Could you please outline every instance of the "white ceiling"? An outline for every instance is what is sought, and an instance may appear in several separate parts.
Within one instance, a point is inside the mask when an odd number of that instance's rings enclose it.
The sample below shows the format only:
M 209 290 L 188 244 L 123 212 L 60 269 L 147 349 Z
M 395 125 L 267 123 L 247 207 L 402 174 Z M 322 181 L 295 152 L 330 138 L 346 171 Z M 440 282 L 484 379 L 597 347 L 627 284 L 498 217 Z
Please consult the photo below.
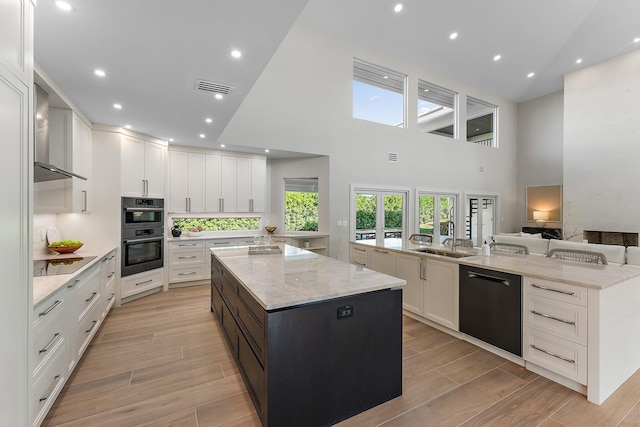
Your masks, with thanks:
M 519 103 L 561 89 L 564 74 L 640 47 L 633 39 L 640 36 L 640 1 L 636 0 L 445 0 L 237 0 L 224 2 L 217 0 L 184 0 L 179 2 L 164 0 L 67 0 L 75 9 L 68 14 L 56 8 L 53 0 L 39 0 L 35 17 L 35 57 L 37 62 L 93 122 L 122 126 L 129 123 L 134 130 L 163 139 L 175 138 L 175 144 L 217 148 L 216 141 L 293 24 L 298 20 L 417 64 L 425 68 Z M 196 77 L 233 86 L 233 92 L 221 101 L 193 89 Z M 95 67 L 107 71 L 107 78 L 99 79 L 92 74 Z M 231 58 L 230 50 L 242 49 L 242 59 Z M 393 6 L 400 1 L 405 7 L 400 13 L 393 13 Z M 449 33 L 459 32 L 457 40 L 449 41 Z M 114 110 L 113 103 L 123 104 L 123 110 Z M 492 61 L 496 54 L 503 55 L 499 62 Z M 213 118 L 213 124 L 205 124 L 205 117 Z M 536 73 L 532 79 L 525 76 L 530 72 Z

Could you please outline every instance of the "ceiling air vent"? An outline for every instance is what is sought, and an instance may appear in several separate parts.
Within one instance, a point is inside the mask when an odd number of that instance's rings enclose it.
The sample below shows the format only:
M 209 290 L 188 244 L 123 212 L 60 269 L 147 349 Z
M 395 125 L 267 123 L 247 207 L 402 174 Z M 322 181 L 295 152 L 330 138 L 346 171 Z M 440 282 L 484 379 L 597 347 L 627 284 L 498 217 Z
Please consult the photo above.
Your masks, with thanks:
M 194 89 L 201 91 L 207 92 L 218 93 L 225 95 L 229 94 L 232 91 L 233 87 L 225 84 L 208 81 L 200 79 L 195 79 Z
M 397 153 L 393 153 L 389 152 L 388 155 L 388 161 L 391 162 L 398 162 L 398 157 Z

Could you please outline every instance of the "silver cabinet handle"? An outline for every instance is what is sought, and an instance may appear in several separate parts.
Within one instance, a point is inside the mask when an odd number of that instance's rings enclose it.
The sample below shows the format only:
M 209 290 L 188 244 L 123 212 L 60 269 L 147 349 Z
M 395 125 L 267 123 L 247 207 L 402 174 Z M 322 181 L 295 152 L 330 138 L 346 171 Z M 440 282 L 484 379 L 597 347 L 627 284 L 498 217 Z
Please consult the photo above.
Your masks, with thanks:
M 185 197 L 185 211 L 187 212 L 189 211 L 188 202 L 188 197 Z
M 178 259 L 192 259 L 197 258 L 197 256 L 179 256 Z
M 531 284 L 532 287 L 543 290 L 550 291 L 563 294 L 565 295 L 574 296 L 576 295 L 575 292 L 561 290 L 543 286 L 535 284 Z
M 42 402 L 47 400 L 53 392 L 54 389 L 57 384 L 58 380 L 61 376 L 62 375 L 58 374 L 54 376 L 53 382 L 49 389 L 44 397 L 39 398 L 39 402 Z
M 97 320 L 95 320 L 92 322 L 92 326 L 87 330 L 85 330 L 86 333 L 90 333 L 93 330 L 97 323 Z
M 108 278 L 110 278 L 114 276 L 115 272 L 111 272 L 107 277 Z
M 115 293 L 112 293 L 110 299 L 109 297 L 107 301 L 111 301 L 115 296 Z
M 559 318 L 546 314 L 538 312 L 534 310 L 529 310 L 532 314 L 560 322 L 571 325 L 575 325 L 577 323 L 574 321 L 570 321 Z
M 198 273 L 194 271 L 194 272 L 183 273 L 179 273 L 179 276 L 181 276 L 194 275 Z
M 142 181 L 143 187 L 142 196 L 146 196 L 146 180 L 143 179 Z
M 60 333 L 55 333 L 52 338 L 45 346 L 45 347 L 39 350 L 39 354 L 46 353 L 60 336 Z
M 186 244 L 178 244 L 179 247 L 191 246 L 195 246 L 198 244 L 194 243 L 188 243 L 190 244 L 184 243 Z
M 354 262 L 354 264 L 359 265 L 365 267 L 366 267 L 366 264 L 357 262 Z
M 85 302 L 89 302 L 93 300 L 97 294 L 97 292 L 93 292 L 90 298 L 86 299 Z
M 224 198 L 220 199 L 222 200 L 222 207 L 221 212 L 224 212 L 225 208 L 224 207 Z
M 374 251 L 380 253 L 387 254 L 390 252 L 382 250 L 378 249 L 374 249 Z
M 567 358 L 564 357 L 554 353 L 540 348 L 532 344 L 531 343 L 530 347 L 536 350 L 557 358 L 566 362 L 574 364 L 576 363 L 575 360 Z
M 191 212 L 191 199 L 189 196 L 188 200 L 189 208 L 189 212 Z
M 52 305 L 42 312 L 39 313 L 39 318 L 48 314 L 60 304 L 62 303 L 62 300 L 56 300 Z
M 83 207 L 81 211 L 83 212 L 87 212 L 87 192 L 86 190 L 82 190 L 83 198 Z
M 223 199 L 219 198 L 219 212 L 222 212 L 222 200 Z
M 153 280 L 154 279 L 151 279 L 138 283 L 135 284 L 136 286 L 152 282 Z
M 253 210 L 253 199 L 249 199 L 249 204 L 250 208 L 249 211 L 252 212 L 253 212 L 254 208 Z
M 421 258 L 420 261 L 420 279 L 422 280 L 426 280 L 426 263 L 424 258 Z
M 357 247 L 353 247 L 354 250 L 362 252 L 366 252 L 366 249 L 362 249 Z
M 145 180 L 145 196 L 147 196 L 148 198 L 149 192 L 149 181 L 147 180 Z
M 227 245 L 231 243 L 228 241 L 224 242 L 214 242 L 214 245 Z
M 80 280 L 76 279 L 71 285 L 68 285 L 68 288 L 72 288 L 76 286 L 79 282 L 80 284 Z

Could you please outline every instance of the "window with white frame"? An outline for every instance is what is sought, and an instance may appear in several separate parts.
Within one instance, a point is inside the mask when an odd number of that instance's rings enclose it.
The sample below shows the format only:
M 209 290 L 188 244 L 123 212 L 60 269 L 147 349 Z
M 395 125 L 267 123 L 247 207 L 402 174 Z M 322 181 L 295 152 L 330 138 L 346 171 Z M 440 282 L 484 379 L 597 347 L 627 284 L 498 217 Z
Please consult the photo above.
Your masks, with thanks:
M 318 231 L 318 178 L 284 178 L 285 184 L 284 228 L 284 231 Z
M 366 62 L 354 59 L 353 64 L 353 117 L 359 119 L 375 122 L 398 127 L 405 127 L 405 97 L 406 75 Z
M 448 89 L 420 80 L 418 82 L 418 118 L 418 129 L 423 132 L 440 135 L 452 138 L 457 138 L 456 125 L 456 111 L 457 93 Z
M 467 141 L 474 143 L 491 147 L 497 147 L 497 117 L 498 107 L 487 102 L 471 97 L 467 97 Z
M 458 195 L 454 194 L 423 192 L 418 192 L 418 228 L 420 234 L 431 234 L 433 237 L 433 242 L 441 242 L 448 237 L 452 237 L 455 231 L 455 223 Z
M 405 235 L 406 226 L 408 191 L 382 190 L 373 190 L 361 188 L 354 188 L 352 196 L 353 203 L 351 207 L 352 213 L 352 221 L 355 225 L 353 240 L 363 243 L 383 246 L 387 243 L 400 241 Z

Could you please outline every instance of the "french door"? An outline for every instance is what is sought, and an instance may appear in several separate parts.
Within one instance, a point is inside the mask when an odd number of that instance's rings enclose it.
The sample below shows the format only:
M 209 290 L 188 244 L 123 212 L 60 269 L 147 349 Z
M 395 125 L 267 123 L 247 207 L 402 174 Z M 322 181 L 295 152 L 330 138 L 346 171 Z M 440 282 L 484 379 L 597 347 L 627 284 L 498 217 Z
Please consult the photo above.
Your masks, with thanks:
M 355 189 L 352 208 L 352 215 L 355 225 L 353 239 L 361 243 L 368 243 L 375 245 L 384 246 L 395 242 L 400 243 L 406 230 L 406 206 L 408 193 L 403 191 L 370 190 L 362 189 Z
M 497 209 L 497 196 L 472 195 L 474 196 L 467 196 L 466 217 L 466 237 L 474 241 L 474 246 L 481 246 L 485 241 L 489 242 L 489 237 L 495 233 L 495 221 Z

